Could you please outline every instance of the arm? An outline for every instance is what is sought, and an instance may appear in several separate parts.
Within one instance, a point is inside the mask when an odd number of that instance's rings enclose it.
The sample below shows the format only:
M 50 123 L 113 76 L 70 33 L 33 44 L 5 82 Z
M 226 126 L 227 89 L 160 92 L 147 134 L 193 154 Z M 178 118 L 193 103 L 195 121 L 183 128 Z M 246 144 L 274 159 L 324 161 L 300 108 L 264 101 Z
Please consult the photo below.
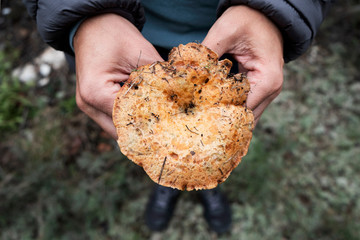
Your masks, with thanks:
M 295 59 L 305 52 L 309 47 L 317 32 L 321 23 L 325 17 L 326 13 L 333 1 L 334 0 L 276 0 L 269 1 L 261 0 L 221 0 L 218 7 L 218 16 L 221 16 L 225 11 L 225 10 L 231 6 L 240 5 L 245 5 L 262 13 L 266 16 L 277 26 L 281 33 L 284 41 L 284 60 L 287 62 Z
M 107 13 L 114 13 L 126 19 L 133 24 L 136 28 L 141 29 L 145 21 L 144 12 L 139 0 L 110 0 L 106 1 L 94 0 L 36 0 L 23 0 L 24 3 L 31 17 L 36 20 L 39 33 L 45 42 L 56 49 L 74 55 L 69 45 L 69 34 L 72 28 L 76 23 L 85 18 Z

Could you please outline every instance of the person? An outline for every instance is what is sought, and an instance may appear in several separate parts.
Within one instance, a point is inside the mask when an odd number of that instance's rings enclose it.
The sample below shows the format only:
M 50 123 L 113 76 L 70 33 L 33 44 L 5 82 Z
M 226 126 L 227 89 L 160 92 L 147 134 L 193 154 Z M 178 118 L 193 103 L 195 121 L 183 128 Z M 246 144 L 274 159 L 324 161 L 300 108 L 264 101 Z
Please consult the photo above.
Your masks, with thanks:
M 69 59 L 75 58 L 77 83 L 76 90 L 76 100 L 80 109 L 96 122 L 115 139 L 117 138 L 115 128 L 112 121 L 112 108 L 114 99 L 123 82 L 127 80 L 132 70 L 139 66 L 163 60 L 166 56 L 167 51 L 173 47 L 197 40 L 220 55 L 229 54 L 237 63 L 238 71 L 246 72 L 252 88 L 248 96 L 247 105 L 253 111 L 256 124 L 265 109 L 280 93 L 283 83 L 283 68 L 284 64 L 302 55 L 309 47 L 316 34 L 323 19 L 332 2 L 331 0 L 219 0 L 146 0 L 142 1 L 136 0 L 75 0 L 69 1 L 47 0 L 23 0 L 31 16 L 36 20 L 39 32 L 44 41 L 53 47 L 66 53 Z M 146 211 L 146 221 L 152 230 L 162 230 L 167 227 L 179 195 L 178 191 L 156 185 L 152 193 Z M 215 190 L 199 191 L 204 205 L 205 217 L 214 231 L 221 233 L 229 229 L 231 222 L 230 209 L 224 195 L 216 188 Z

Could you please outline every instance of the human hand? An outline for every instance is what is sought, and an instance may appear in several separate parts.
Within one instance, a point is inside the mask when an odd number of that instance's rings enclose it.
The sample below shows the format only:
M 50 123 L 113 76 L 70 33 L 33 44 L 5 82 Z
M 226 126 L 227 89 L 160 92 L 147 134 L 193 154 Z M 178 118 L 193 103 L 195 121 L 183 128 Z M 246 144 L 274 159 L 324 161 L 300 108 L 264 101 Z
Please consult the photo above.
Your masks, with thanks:
M 219 19 L 215 22 L 202 43 L 214 51 L 220 56 L 226 53 L 232 54 L 234 58 L 239 64 L 239 71 L 247 73 L 251 88 L 247 101 L 247 107 L 253 110 L 255 121 L 255 125 L 265 109 L 280 92 L 283 84 L 283 64 L 284 66 L 282 37 L 276 26 L 265 16 L 261 13 L 246 6 L 239 5 L 231 7 L 225 11 Z
M 90 18 L 84 21 L 79 28 L 74 38 L 74 46 L 76 66 L 76 77 L 77 81 L 76 92 L 76 102 L 80 109 L 96 122 L 115 139 L 117 139 L 116 131 L 112 119 L 112 113 L 113 103 L 120 88 L 120 82 L 126 82 L 132 70 L 139 66 L 151 63 L 157 61 L 163 61 L 156 50 L 141 34 L 136 27 L 124 18 L 114 14 L 105 14 Z

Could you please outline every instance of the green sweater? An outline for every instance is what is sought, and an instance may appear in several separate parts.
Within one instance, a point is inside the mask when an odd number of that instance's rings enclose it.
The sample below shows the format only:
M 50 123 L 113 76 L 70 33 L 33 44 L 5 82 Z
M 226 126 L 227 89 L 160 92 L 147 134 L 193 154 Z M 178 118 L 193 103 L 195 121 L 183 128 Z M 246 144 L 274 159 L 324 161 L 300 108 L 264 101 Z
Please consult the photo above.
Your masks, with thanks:
M 216 20 L 216 11 L 218 3 L 218 0 L 199 0 L 195 1 L 191 0 L 170 0 L 166 1 L 160 0 L 146 0 L 142 1 L 145 11 L 146 22 L 142 31 L 144 37 L 154 45 L 169 49 L 178 45 L 196 41 L 201 42 L 204 38 L 210 28 Z

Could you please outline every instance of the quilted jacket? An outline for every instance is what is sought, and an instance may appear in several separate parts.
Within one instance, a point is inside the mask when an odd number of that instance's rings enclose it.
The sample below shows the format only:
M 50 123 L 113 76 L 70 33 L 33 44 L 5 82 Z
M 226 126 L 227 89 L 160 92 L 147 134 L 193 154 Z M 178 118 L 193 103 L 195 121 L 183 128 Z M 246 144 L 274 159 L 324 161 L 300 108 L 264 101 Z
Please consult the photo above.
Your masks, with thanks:
M 56 49 L 73 54 L 69 44 L 69 33 L 75 24 L 84 18 L 104 13 L 115 13 L 124 17 L 134 24 L 140 31 L 145 23 L 145 12 L 140 0 L 22 0 L 27 8 L 30 15 L 36 20 L 39 32 L 44 41 Z M 320 25 L 324 18 L 328 9 L 333 1 L 331 0 L 220 0 L 217 9 L 217 18 L 229 7 L 235 5 L 246 5 L 252 8 L 259 10 L 275 23 L 282 33 L 284 41 L 284 60 L 287 62 L 297 58 L 308 49 L 318 30 Z

